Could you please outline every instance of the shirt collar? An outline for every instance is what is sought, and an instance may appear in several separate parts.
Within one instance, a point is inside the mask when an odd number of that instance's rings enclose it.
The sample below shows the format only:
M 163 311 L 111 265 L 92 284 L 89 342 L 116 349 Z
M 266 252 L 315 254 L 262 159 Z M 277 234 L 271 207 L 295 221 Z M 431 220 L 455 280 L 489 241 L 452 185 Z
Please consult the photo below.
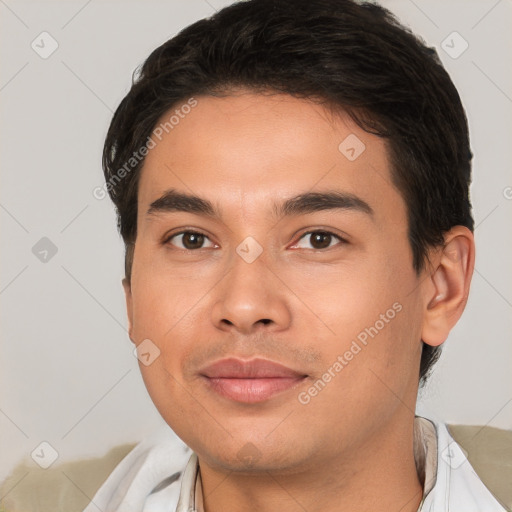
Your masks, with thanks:
M 433 488 L 436 482 L 437 468 L 437 439 L 436 430 L 434 424 L 425 418 L 416 416 L 414 420 L 413 433 L 413 441 L 414 457 L 419 478 L 423 486 L 423 497 L 418 512 L 419 512 L 426 497 Z M 180 497 L 177 505 L 176 512 L 189 512 L 192 510 L 199 512 L 204 512 L 203 503 L 202 484 L 197 455 L 193 453 L 188 462 L 182 477 Z

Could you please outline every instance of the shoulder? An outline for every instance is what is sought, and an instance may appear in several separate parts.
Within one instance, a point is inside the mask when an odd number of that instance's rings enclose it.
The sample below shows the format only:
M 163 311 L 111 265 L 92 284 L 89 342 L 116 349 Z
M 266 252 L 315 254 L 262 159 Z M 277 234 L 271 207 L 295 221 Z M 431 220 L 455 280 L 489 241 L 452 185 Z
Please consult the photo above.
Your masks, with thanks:
M 186 466 L 192 452 L 169 428 L 163 428 L 153 433 L 140 442 L 119 445 L 111 449 L 103 456 L 53 464 L 49 469 L 42 469 L 29 460 L 21 462 L 0 485 L 0 512 L 26 512 L 30 510 L 46 511 L 63 510 L 67 512 L 98 511 L 98 507 L 104 512 L 119 510 L 128 511 L 143 510 L 144 503 L 150 493 L 156 488 L 168 493 L 175 490 L 167 488 Z
M 473 469 L 483 483 L 507 510 L 512 510 L 512 430 L 508 430 L 485 426 L 453 425 L 446 425 L 451 436 L 462 449 Z
M 170 428 L 165 427 L 152 434 L 134 447 L 113 470 L 107 479 L 96 492 L 89 505 L 83 512 L 97 512 L 98 508 L 105 512 L 114 512 L 121 511 L 126 512 L 146 510 L 146 506 L 151 506 L 154 499 L 160 500 L 163 495 L 167 499 L 167 503 L 174 503 L 179 498 L 179 490 L 180 478 L 192 454 L 192 450 L 178 438 Z
M 502 467 L 512 467 L 511 453 L 500 462 L 493 460 L 495 448 L 503 443 L 502 450 L 510 446 L 511 432 L 504 430 L 500 432 L 499 438 L 495 438 L 493 447 L 484 441 L 486 436 L 480 437 L 485 428 L 490 428 L 483 426 L 472 426 L 450 425 L 430 419 L 416 416 L 416 421 L 422 428 L 417 430 L 425 450 L 425 471 L 428 476 L 425 481 L 425 495 L 420 508 L 421 512 L 448 512 L 452 510 L 463 510 L 469 512 L 506 512 L 512 509 L 510 490 L 510 473 L 500 473 Z M 487 467 L 480 464 L 482 453 L 487 463 Z
M 54 510 L 81 511 L 89 504 L 88 496 L 93 496 L 116 467 L 134 448 L 137 444 L 131 443 L 114 447 L 101 457 L 81 459 L 53 465 L 47 469 L 42 469 L 30 461 L 24 461 L 16 466 L 9 476 L 0 485 L 0 512 L 13 512 L 35 510 L 40 510 L 43 503 L 45 510 Z

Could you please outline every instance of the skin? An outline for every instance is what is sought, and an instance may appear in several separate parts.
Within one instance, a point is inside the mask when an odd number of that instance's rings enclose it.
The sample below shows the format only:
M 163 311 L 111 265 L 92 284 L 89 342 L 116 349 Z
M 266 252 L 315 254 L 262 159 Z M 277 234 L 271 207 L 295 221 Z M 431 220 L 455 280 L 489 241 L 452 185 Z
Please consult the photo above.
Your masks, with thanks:
M 417 276 L 407 235 L 406 204 L 393 184 L 385 141 L 360 129 L 345 114 L 335 115 L 316 103 L 281 94 L 267 95 L 240 89 L 226 97 L 197 96 L 198 104 L 147 154 L 139 185 L 137 233 L 131 281 L 124 280 L 131 341 L 137 345 L 148 338 L 162 351 L 150 366 L 139 364 L 148 392 L 165 421 L 198 455 L 206 511 L 360 511 L 377 510 L 416 511 L 423 495 L 413 456 L 413 427 L 422 339 L 433 346 L 443 343 L 465 308 L 474 262 L 474 240 L 469 229 L 456 225 L 445 237 L 445 247 L 431 249 L 429 266 Z M 216 394 L 198 374 L 202 366 L 225 357 L 270 359 L 308 376 L 295 387 L 255 404 L 239 403 Z M 345 208 L 278 218 L 273 214 L 272 205 L 302 192 L 334 190 L 356 195 L 370 206 L 374 214 Z M 371 326 L 397 302 L 402 308 L 306 405 L 298 400 L 350 347 L 360 332 Z M 219 220 L 188 212 L 147 212 L 151 204 L 170 189 L 207 198 L 223 213 Z M 351 133 L 366 145 L 365 151 L 352 162 L 337 147 Z M 264 251 L 249 264 L 235 250 L 247 236 L 253 237 Z M 206 234 L 202 248 L 185 250 L 179 233 L 187 229 Z M 331 239 L 322 250 L 307 231 L 328 231 L 347 240 Z M 254 455 L 250 462 L 242 455 L 248 451 Z

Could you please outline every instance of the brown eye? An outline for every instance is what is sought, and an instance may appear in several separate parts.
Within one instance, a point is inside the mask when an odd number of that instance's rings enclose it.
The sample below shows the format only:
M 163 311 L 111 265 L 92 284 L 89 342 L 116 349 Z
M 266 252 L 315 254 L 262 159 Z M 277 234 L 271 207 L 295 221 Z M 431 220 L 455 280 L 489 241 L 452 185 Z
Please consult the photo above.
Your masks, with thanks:
M 293 247 L 295 247 L 318 250 L 328 249 L 326 248 L 332 247 L 332 242 L 337 240 L 342 243 L 346 242 L 339 236 L 327 231 L 318 230 L 308 232 L 301 236 L 301 240 L 309 238 L 310 247 L 305 247 L 298 244 Z
M 312 233 L 311 239 L 311 243 L 314 248 L 317 249 L 323 249 L 329 247 L 332 239 L 332 235 L 328 233 L 316 232 L 318 233 Z
M 173 235 L 166 240 L 166 243 L 170 243 L 177 246 L 179 248 L 187 250 L 194 250 L 203 248 L 203 244 L 205 243 L 205 240 L 209 240 L 207 236 L 201 233 L 193 231 L 184 231 Z M 172 240 L 177 239 L 181 244 L 182 246 L 175 244 Z

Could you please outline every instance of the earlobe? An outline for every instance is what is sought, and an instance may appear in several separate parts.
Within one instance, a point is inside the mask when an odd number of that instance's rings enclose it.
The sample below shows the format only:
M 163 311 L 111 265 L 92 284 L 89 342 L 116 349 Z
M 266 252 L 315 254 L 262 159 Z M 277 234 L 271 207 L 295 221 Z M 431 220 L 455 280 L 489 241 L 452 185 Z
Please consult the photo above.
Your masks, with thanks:
M 133 343 L 135 343 L 133 336 L 133 309 L 132 300 L 131 285 L 127 278 L 124 278 L 122 281 L 123 288 L 125 293 L 126 307 L 127 311 L 128 327 L 128 333 L 130 338 Z
M 422 340 L 426 343 L 433 346 L 440 346 L 447 338 L 449 333 L 461 316 L 467 303 L 471 279 L 473 273 L 475 252 L 473 234 L 467 227 L 457 226 L 445 234 L 445 243 L 442 249 L 438 250 L 433 258 L 435 270 L 431 270 L 430 276 L 425 280 L 423 287 L 425 291 L 425 307 L 422 332 Z

